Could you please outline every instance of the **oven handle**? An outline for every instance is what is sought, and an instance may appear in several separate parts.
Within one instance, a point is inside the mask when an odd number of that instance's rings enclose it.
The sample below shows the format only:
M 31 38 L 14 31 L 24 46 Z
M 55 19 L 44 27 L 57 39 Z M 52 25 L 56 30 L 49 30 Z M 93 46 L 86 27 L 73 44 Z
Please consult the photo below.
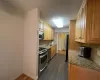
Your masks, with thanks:
M 48 65 L 47 63 L 44 68 L 39 71 L 42 72 Z
M 42 58 L 48 54 L 48 52 L 45 52 L 47 53 L 39 57 Z

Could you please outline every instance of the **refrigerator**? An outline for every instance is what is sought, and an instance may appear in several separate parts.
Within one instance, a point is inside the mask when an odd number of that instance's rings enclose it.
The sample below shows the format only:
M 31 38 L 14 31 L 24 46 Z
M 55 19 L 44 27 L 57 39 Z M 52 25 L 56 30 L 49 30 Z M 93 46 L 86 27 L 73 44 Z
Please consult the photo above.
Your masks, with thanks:
M 64 61 L 68 62 L 68 51 L 69 39 L 69 35 L 67 33 L 66 38 L 66 60 Z

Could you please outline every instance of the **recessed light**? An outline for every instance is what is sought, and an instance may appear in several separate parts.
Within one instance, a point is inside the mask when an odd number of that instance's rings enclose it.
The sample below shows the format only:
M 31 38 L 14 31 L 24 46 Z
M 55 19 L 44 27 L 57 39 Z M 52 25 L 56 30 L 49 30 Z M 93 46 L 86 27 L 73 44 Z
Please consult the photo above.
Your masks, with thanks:
M 60 18 L 55 18 L 57 19 L 53 19 L 54 24 L 59 28 L 62 28 L 63 26 L 63 20 Z

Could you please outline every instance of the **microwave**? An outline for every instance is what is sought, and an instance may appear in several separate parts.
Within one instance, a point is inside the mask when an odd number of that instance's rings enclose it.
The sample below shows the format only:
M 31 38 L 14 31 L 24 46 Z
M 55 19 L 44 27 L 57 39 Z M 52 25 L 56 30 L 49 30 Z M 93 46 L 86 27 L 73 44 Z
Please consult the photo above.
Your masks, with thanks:
M 90 47 L 82 46 L 81 46 L 79 51 L 79 55 L 80 57 L 89 58 L 91 57 L 91 48 Z
M 39 40 L 43 40 L 44 38 L 44 32 L 43 31 L 39 31 Z

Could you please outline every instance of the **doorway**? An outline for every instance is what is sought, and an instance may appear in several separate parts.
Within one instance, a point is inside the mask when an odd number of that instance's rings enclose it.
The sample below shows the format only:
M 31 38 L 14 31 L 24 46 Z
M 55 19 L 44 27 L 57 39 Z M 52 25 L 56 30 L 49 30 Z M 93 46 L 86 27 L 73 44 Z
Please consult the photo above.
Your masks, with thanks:
M 65 56 L 66 52 L 66 37 L 67 33 L 65 32 L 60 32 L 59 34 L 58 32 L 57 42 L 58 50 L 58 54 L 64 54 Z

